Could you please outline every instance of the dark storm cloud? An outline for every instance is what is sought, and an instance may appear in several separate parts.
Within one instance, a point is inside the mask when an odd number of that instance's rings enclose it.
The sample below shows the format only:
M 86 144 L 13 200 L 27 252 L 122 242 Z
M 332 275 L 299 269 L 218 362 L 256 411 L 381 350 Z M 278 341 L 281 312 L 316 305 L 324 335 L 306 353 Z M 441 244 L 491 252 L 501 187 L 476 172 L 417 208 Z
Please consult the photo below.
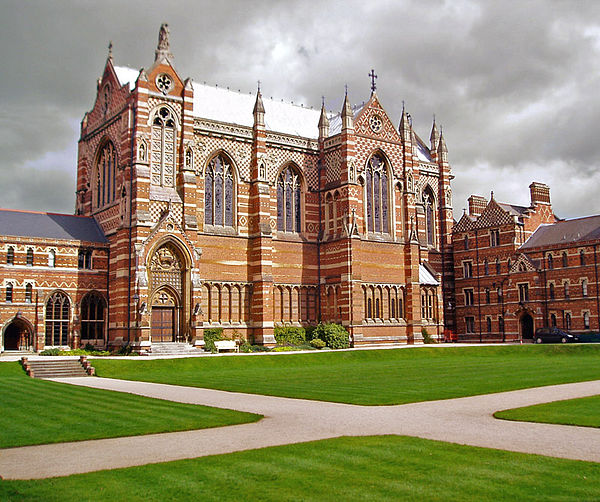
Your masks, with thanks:
M 556 1 L 393 1 L 255 2 L 226 0 L 222 2 L 124 2 L 3 2 L 0 11 L 2 66 L 0 93 L 0 179 L 4 188 L 0 206 L 72 211 L 78 122 L 95 98 L 95 81 L 103 69 L 108 41 L 113 40 L 115 64 L 139 68 L 151 65 L 160 22 L 169 22 L 176 67 L 184 77 L 253 92 L 260 78 L 264 95 L 317 107 L 323 94 L 329 109 L 340 109 L 345 83 L 354 102 L 368 99 L 371 67 L 379 75 L 377 92 L 393 121 L 397 124 L 403 100 L 414 119 L 415 129 L 427 140 L 434 112 L 444 131 L 454 172 L 454 204 L 457 217 L 469 193 L 489 194 L 492 189 L 503 199 L 527 204 L 529 183 L 533 180 L 550 183 L 556 212 L 561 216 L 600 212 L 593 193 L 599 177 L 600 148 L 594 128 L 600 118 L 599 100 L 600 3 Z

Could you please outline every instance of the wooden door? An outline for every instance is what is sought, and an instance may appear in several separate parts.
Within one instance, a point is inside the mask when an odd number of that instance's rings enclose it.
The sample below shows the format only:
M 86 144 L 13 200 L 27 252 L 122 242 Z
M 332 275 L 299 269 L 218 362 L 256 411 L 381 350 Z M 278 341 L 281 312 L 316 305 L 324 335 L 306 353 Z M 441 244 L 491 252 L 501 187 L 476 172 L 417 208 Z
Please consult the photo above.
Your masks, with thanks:
M 174 333 L 175 307 L 168 307 L 156 306 L 152 308 L 152 321 L 151 336 L 153 342 L 170 342 L 174 341 Z

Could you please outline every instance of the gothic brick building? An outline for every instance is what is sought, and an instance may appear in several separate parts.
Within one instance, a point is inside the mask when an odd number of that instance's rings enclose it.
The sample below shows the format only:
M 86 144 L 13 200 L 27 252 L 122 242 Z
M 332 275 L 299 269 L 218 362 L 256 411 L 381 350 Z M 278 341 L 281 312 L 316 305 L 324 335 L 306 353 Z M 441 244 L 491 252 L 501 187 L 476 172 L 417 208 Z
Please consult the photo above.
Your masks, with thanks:
M 600 236 L 600 215 L 559 221 L 552 211 L 549 187 L 533 182 L 530 186 L 531 200 L 529 207 L 500 203 L 492 197 L 489 202 L 483 197 L 472 195 L 468 200 L 469 210 L 454 227 L 453 239 L 455 274 L 455 294 L 457 331 L 461 340 L 482 341 L 509 341 L 533 338 L 535 329 L 548 326 L 556 326 L 575 332 L 600 331 L 600 301 L 598 277 Z
M 381 342 L 413 343 L 420 341 L 423 326 L 432 334 L 441 334 L 450 305 L 441 298 L 453 292 L 451 174 L 445 141 L 434 122 L 428 146 L 418 137 L 404 108 L 397 129 L 378 99 L 373 81 L 369 100 L 352 108 L 348 94 L 338 115 L 263 98 L 259 90 L 254 96 L 183 79 L 172 65 L 167 26 L 162 25 L 153 65 L 140 71 L 114 65 L 111 52 L 98 82 L 96 102 L 82 120 L 77 169 L 76 216 L 65 217 L 100 230 L 94 239 L 79 233 L 74 223 L 67 223 L 68 235 L 47 235 L 37 226 L 0 226 L 3 243 L 0 270 L 6 296 L 0 310 L 4 348 L 17 345 L 15 331 L 37 351 L 45 346 L 89 344 L 116 346 L 129 342 L 139 350 L 150 350 L 153 341 L 200 341 L 206 327 L 223 327 L 228 334 L 238 333 L 258 343 L 273 344 L 273 327 L 282 324 L 307 325 L 326 320 L 346 325 L 354 345 Z M 56 261 L 21 265 L 29 244 L 40 261 L 55 248 Z M 16 258 L 13 264 L 8 257 L 12 245 Z

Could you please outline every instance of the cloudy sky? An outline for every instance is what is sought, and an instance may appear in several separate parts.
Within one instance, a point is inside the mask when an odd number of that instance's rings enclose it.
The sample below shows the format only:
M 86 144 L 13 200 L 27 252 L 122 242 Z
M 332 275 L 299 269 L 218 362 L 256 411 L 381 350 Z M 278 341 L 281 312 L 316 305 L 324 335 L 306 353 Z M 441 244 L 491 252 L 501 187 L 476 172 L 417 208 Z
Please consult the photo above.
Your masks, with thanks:
M 365 101 L 370 94 L 368 73 L 372 67 L 379 75 L 377 93 L 393 121 L 398 123 L 403 99 L 419 135 L 428 140 L 433 113 L 444 129 L 455 179 L 453 183 L 455 215 L 458 219 L 470 193 L 488 196 L 492 189 L 499 200 L 525 205 L 529 203 L 528 185 L 534 180 L 550 184 L 555 213 L 561 218 L 600 213 L 600 133 L 600 1 L 540 1 L 384 0 L 256 1 L 247 0 L 197 1 L 48 1 L 2 0 L 0 7 L 0 207 L 65 212 L 73 212 L 78 124 L 95 99 L 96 80 L 102 73 L 109 40 L 113 40 L 114 63 L 139 68 L 152 65 L 160 23 L 169 22 L 175 66 L 184 77 L 253 92 L 260 78 L 264 95 L 317 107 L 324 94 L 329 109 L 340 109 L 345 83 L 353 102 Z

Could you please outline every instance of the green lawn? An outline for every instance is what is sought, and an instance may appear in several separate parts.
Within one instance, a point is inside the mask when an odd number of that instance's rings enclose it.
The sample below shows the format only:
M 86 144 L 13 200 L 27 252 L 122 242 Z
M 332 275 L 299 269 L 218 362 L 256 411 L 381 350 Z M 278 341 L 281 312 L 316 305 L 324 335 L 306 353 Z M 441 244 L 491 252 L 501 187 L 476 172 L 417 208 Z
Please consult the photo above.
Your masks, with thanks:
M 600 464 L 567 460 L 472 447 L 399 436 L 377 436 L 356 438 L 343 438 L 242 452 L 216 456 L 35 481 L 1 481 L 0 486 L 0 500 L 88 501 L 253 500 L 295 501 L 300 500 L 348 500 L 507 501 L 576 501 L 600 499 Z
M 451 398 L 554 384 L 600 379 L 600 345 L 539 345 L 447 348 L 449 347 L 337 352 L 331 351 L 305 354 L 265 355 L 159 360 L 121 360 L 93 359 L 99 376 L 193 386 L 261 394 L 368 405 L 383 405 Z
M 0 448 L 91 439 L 136 435 L 196 429 L 251 422 L 259 420 L 261 416 L 228 410 L 178 403 L 115 392 L 79 387 L 48 381 L 33 379 L 27 376 L 18 362 L 2 362 L 0 366 Z
M 566 400 L 525 407 L 502 411 L 495 413 L 496 418 L 512 420 L 536 422 L 593 427 L 600 427 L 600 396 L 593 396 L 578 399 Z

